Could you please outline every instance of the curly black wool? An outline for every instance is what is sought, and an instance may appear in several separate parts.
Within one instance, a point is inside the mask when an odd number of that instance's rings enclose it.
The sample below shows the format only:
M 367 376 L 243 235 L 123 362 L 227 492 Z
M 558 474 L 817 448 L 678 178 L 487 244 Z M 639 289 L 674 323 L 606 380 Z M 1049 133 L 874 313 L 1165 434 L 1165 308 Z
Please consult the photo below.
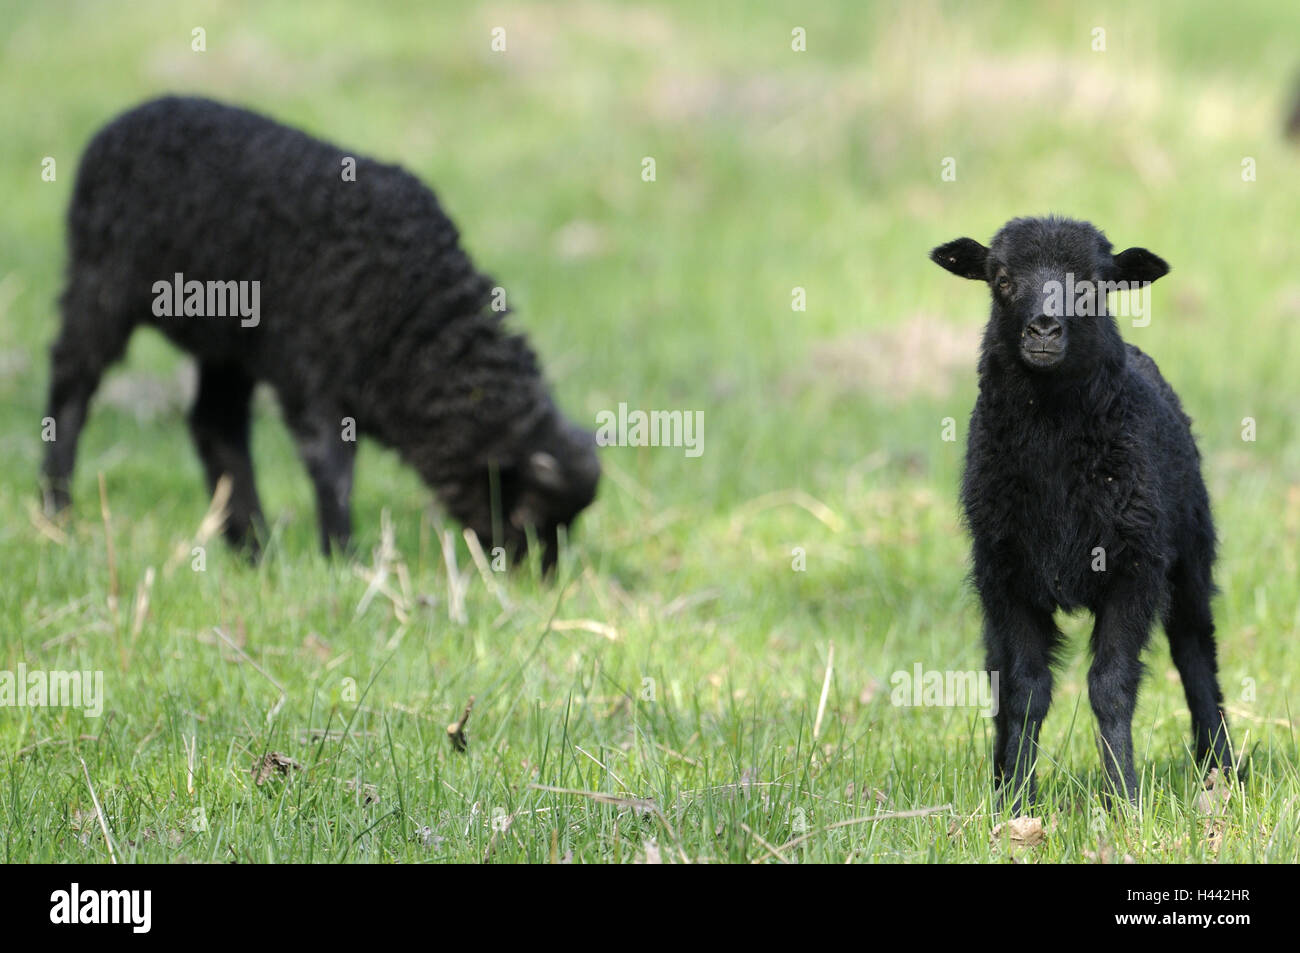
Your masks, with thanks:
M 199 361 L 199 385 L 189 423 L 211 486 L 225 473 L 234 484 L 225 531 L 231 542 L 256 548 L 262 520 L 248 447 L 251 393 L 255 382 L 272 387 L 315 485 L 323 548 L 348 545 L 355 435 L 366 435 L 394 449 L 434 488 L 449 512 L 481 536 L 518 554 L 530 533 L 546 544 L 545 558 L 552 561 L 558 533 L 593 499 L 600 471 L 592 435 L 564 420 L 552 401 L 535 356 L 523 336 L 508 332 L 493 305 L 493 282 L 475 269 L 433 193 L 410 173 L 330 144 L 251 112 L 200 98 L 168 97 L 145 103 L 114 120 L 93 137 L 82 158 L 68 216 L 70 262 L 62 300 L 63 328 L 53 347 L 48 413 L 56 425 L 44 467 L 47 509 L 63 508 L 87 406 L 104 370 L 121 356 L 136 325 L 151 324 Z M 192 282 L 221 287 L 253 289 L 257 312 L 178 314 L 166 289 Z

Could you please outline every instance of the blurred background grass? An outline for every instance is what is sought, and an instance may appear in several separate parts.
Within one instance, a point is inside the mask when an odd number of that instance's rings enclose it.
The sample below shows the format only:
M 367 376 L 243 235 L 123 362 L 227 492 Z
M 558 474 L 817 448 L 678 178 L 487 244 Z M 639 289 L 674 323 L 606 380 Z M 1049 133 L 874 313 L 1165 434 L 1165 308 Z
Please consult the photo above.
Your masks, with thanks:
M 580 787 L 614 783 L 580 756 L 540 773 L 535 756 L 558 731 L 577 730 L 625 788 L 679 802 L 693 775 L 887 792 L 892 806 L 953 802 L 962 817 L 984 810 L 987 746 L 978 716 L 889 707 L 887 681 L 896 668 L 978 668 L 982 660 L 955 499 L 986 293 L 927 262 L 930 247 L 963 234 L 985 241 L 1010 216 L 1053 212 L 1093 220 L 1120 247 L 1146 245 L 1175 269 L 1153 289 L 1153 322 L 1123 333 L 1155 358 L 1194 418 L 1223 539 L 1219 611 L 1225 690 L 1242 732 L 1294 765 L 1289 697 L 1296 680 L 1300 487 L 1296 321 L 1300 316 L 1300 153 L 1280 135 L 1299 66 L 1300 5 L 1277 3 L 936 3 L 531 3 L 5 3 L 0 4 L 1 177 L 8 185 L 0 227 L 0 667 L 110 667 L 111 724 L 131 745 L 89 745 L 105 784 L 176 762 L 182 733 L 206 734 L 215 767 L 209 798 L 225 806 L 232 835 L 278 859 L 303 859 L 304 826 L 266 846 L 241 773 L 265 742 L 256 673 L 232 674 L 204 638 L 215 623 L 246 631 L 247 647 L 292 690 L 271 738 L 325 718 L 341 666 L 362 682 L 379 671 L 361 723 L 397 717 L 395 752 L 343 742 L 338 761 L 430 786 L 428 817 L 473 816 L 477 784 L 514 809 L 528 779 Z M 560 616 L 602 620 L 619 638 L 551 633 L 519 673 L 559 593 L 522 575 L 509 582 L 517 610 L 505 619 L 475 579 L 467 626 L 447 622 L 443 558 L 430 538 L 427 491 L 385 451 L 363 448 L 354 512 L 362 554 L 376 546 L 384 508 L 427 606 L 404 628 L 379 607 L 354 615 L 366 581 L 317 559 L 311 491 L 270 401 L 262 401 L 254 442 L 260 489 L 279 541 L 269 564 L 252 572 L 214 547 L 209 572 L 162 577 L 139 631 L 104 607 L 108 577 L 96 477 L 105 474 L 124 598 L 197 527 L 207 503 L 183 419 L 190 386 L 183 356 L 144 331 L 101 391 L 82 443 L 67 541 L 52 543 L 33 514 L 49 343 L 56 329 L 64 214 L 79 152 L 96 127 L 139 100 L 167 91 L 199 93 L 247 105 L 362 153 L 403 164 L 433 186 L 480 266 L 503 283 L 566 408 L 581 421 L 618 406 L 705 411 L 705 453 L 611 447 L 601 498 L 578 527 Z M 80 741 L 16 757 L 25 781 L 4 807 L 38 804 L 47 821 L 16 850 L 30 859 L 78 857 L 65 791 Z M 944 840 L 948 815 L 891 839 L 881 829 L 812 840 L 813 859 L 987 858 L 987 847 Z M 1159 636 L 1138 721 L 1139 747 L 1173 777 L 1185 769 L 1183 697 Z M 1096 781 L 1079 658 L 1065 669 L 1047 734 L 1063 768 Z M 1296 831 L 1280 840 L 1267 818 L 1298 792 L 1293 768 L 1280 768 L 1242 818 L 1238 857 L 1296 855 Z M 7 750 L 101 730 L 66 711 L 0 713 Z M 491 688 L 479 711 L 494 748 L 457 761 L 437 735 L 470 695 Z M 561 830 L 583 859 L 629 858 L 604 821 L 596 809 Z M 829 716 L 836 752 L 814 751 L 806 738 L 832 639 L 837 649 Z M 408 804 L 361 856 L 406 857 L 423 816 Z M 734 824 L 724 845 L 677 832 L 687 856 L 751 857 L 756 846 Z M 1194 859 L 1203 850 L 1142 827 L 1144 857 Z M 1098 844 L 1091 827 L 1048 848 L 1050 859 L 1079 859 Z M 790 818 L 768 805 L 745 823 L 778 843 Z M 496 848 L 537 860 L 554 824 L 540 821 L 534 837 Z M 122 823 L 143 825 L 136 794 L 120 788 Z M 645 677 L 665 686 L 656 708 L 637 698 Z M 57 182 L 40 180 L 44 156 L 57 159 Z M 192 28 L 206 29 L 206 52 L 191 51 Z M 624 692 L 625 710 L 588 701 Z M 494 27 L 506 29 L 506 52 L 490 50 Z M 791 310 L 793 288 L 806 289 L 807 311 Z M 1258 440 L 1242 441 L 1244 417 L 1257 420 Z M 640 178 L 645 156 L 656 159 L 656 182 Z M 806 30 L 806 52 L 791 50 L 793 28 Z M 807 572 L 791 571 L 794 548 L 806 551 Z M 1069 621 L 1081 651 L 1087 619 Z M 449 796 L 445 776 L 472 784 Z M 950 416 L 959 439 L 940 439 Z

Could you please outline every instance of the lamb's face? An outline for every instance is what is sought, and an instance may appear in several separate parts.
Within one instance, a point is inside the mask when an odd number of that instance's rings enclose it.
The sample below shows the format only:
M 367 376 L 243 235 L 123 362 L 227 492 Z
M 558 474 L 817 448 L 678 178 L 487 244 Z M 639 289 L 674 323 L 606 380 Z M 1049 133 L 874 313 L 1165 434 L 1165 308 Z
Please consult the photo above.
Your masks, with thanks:
M 502 546 L 513 562 L 527 554 L 530 536 L 539 545 L 543 570 L 552 569 L 558 557 L 558 537 L 594 499 L 601 470 L 595 450 L 594 435 L 557 418 L 520 445 L 508 461 L 495 463 L 477 476 L 453 488 L 445 488 L 444 500 L 455 517 L 477 534 L 485 546 Z
M 1168 273 L 1167 264 L 1145 249 L 1133 248 L 1114 256 L 1108 239 L 1090 224 L 1066 219 L 1013 219 L 997 233 L 989 249 L 967 237 L 933 249 L 931 259 L 958 275 L 988 282 L 992 297 L 990 333 L 1005 354 L 1015 355 L 1026 368 L 1039 373 L 1061 373 L 1086 370 L 1119 345 L 1118 331 L 1107 311 L 1107 292 L 1140 286 Z
M 1115 331 L 1106 313 L 1107 297 L 1102 286 L 1111 259 L 1109 242 L 1092 226 L 1082 223 L 1045 223 L 1035 220 L 1007 225 L 993 240 L 986 266 L 992 295 L 994 320 L 1007 352 L 1017 354 L 1028 368 L 1043 371 L 1057 370 L 1068 363 L 1087 366 L 1113 338 Z

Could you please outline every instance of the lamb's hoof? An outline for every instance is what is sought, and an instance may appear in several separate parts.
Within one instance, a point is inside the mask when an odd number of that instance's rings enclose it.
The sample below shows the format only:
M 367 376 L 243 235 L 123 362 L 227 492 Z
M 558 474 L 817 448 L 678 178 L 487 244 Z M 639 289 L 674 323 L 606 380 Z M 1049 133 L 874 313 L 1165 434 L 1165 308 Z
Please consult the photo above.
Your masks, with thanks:
M 226 541 L 229 546 L 246 565 L 255 567 L 261 562 L 263 554 L 263 547 L 261 539 L 261 533 L 250 530 L 236 531 L 228 527 L 225 532 Z
M 1115 786 L 1107 784 L 1101 789 L 1101 800 L 1106 810 L 1112 812 L 1119 812 L 1128 809 L 1135 811 L 1140 810 L 1140 798 L 1138 789 L 1135 783 L 1127 787 L 1123 792 L 1117 790 Z
M 1004 784 L 995 788 L 995 808 L 997 812 L 1013 817 L 1025 816 L 1033 813 L 1037 800 L 1037 790 L 1023 791 L 1014 795 L 1010 785 Z
M 1239 763 L 1234 762 L 1231 752 L 1224 751 L 1216 755 L 1202 754 L 1197 762 L 1202 766 L 1202 778 L 1210 787 L 1216 778 L 1226 778 L 1239 783 L 1245 783 L 1249 778 L 1249 765 L 1248 756 L 1244 755 Z
M 1248 780 L 1249 776 L 1248 764 L 1244 763 L 1234 766 L 1230 761 L 1222 763 L 1210 760 L 1201 775 L 1204 787 L 1208 790 L 1222 785 L 1243 784 Z
M 47 485 L 42 487 L 43 512 L 47 518 L 53 520 L 66 512 L 71 504 L 71 498 L 67 488 Z

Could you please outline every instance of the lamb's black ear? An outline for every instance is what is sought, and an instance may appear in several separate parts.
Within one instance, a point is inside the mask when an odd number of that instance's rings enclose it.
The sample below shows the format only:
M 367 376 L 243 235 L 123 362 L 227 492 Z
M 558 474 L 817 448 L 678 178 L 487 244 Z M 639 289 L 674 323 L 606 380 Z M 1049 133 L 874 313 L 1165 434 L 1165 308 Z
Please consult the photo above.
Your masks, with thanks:
M 1134 283 L 1152 282 L 1169 273 L 1170 267 L 1163 259 L 1146 249 L 1139 247 L 1133 247 L 1113 256 L 1112 280 Z
M 934 248 L 930 254 L 930 259 L 952 273 L 969 279 L 986 280 L 986 263 L 989 249 L 973 239 L 964 237 Z

